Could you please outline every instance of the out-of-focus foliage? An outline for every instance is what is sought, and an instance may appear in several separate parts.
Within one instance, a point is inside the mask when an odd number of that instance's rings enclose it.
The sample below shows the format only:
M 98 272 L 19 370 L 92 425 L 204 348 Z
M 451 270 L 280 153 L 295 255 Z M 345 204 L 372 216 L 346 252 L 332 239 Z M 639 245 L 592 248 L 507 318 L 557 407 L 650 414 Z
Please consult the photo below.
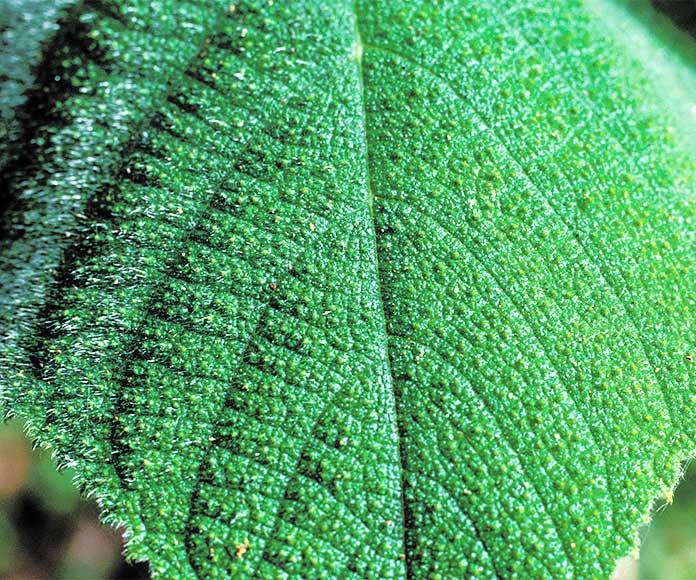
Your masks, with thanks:
M 669 16 L 678 27 L 682 28 L 690 34 L 696 37 L 696 2 L 692 0 L 653 0 L 652 4 L 659 10 Z
M 40 450 L 32 451 L 30 443 L 22 432 L 21 423 L 14 421 L 0 428 L 0 578 L 8 580 L 34 578 L 59 578 L 67 580 L 147 578 L 147 567 L 143 564 L 133 566 L 126 564 L 121 556 L 122 544 L 120 531 L 100 526 L 98 520 L 97 507 L 93 502 L 81 501 L 78 490 L 72 485 L 72 470 L 57 471 L 47 452 Z
M 663 502 L 661 507 L 657 508 L 652 521 L 644 531 L 644 540 L 642 545 L 638 564 L 639 580 L 696 580 L 696 464 L 692 463 L 684 479 L 676 490 L 673 506 Z

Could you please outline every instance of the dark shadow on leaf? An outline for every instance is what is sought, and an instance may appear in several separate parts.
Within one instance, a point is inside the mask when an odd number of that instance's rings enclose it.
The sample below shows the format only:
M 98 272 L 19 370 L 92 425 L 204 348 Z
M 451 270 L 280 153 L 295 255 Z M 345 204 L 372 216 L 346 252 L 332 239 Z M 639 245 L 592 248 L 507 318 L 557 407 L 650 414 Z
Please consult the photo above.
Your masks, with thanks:
M 0 243 L 7 237 L 12 218 L 10 213 L 20 215 L 23 208 L 17 206 L 17 193 L 14 189 L 31 167 L 39 167 L 43 163 L 42 152 L 52 133 L 70 121 L 61 110 L 59 104 L 78 92 L 80 85 L 75 81 L 86 68 L 87 61 L 95 62 L 104 68 L 108 68 L 103 52 L 88 36 L 90 29 L 80 16 L 90 7 L 85 3 L 77 3 L 58 19 L 57 33 L 44 44 L 43 55 L 33 71 L 34 81 L 25 92 L 26 100 L 13 111 L 16 130 L 0 137 L 3 151 L 0 155 Z
M 670 18 L 677 26 L 696 38 L 696 1 L 688 0 L 653 0 L 652 3 L 655 8 Z

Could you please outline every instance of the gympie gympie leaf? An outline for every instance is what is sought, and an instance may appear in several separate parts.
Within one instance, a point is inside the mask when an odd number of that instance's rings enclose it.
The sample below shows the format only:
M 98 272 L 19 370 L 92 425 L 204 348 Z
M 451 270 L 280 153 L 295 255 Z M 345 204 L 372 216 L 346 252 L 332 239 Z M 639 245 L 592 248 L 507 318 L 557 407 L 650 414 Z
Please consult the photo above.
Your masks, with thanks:
M 693 373 L 696 181 L 687 92 L 663 100 L 677 72 L 695 81 L 687 65 L 665 56 L 663 76 L 643 48 L 659 45 L 621 5 L 598 1 L 282 2 L 101 1 L 77 7 L 67 39 L 52 52 L 60 96 L 36 131 L 11 184 L 17 199 L 6 220 L 3 259 L 3 397 L 7 413 L 27 417 L 33 436 L 76 470 L 84 490 L 100 499 L 107 521 L 128 526 L 130 556 L 149 560 L 156 577 L 517 578 L 607 578 L 618 558 L 630 552 L 653 498 L 670 491 L 696 438 Z M 627 22 L 636 37 L 625 41 L 618 24 Z
M 26 91 L 33 81 L 32 72 L 41 57 L 42 47 L 56 30 L 58 21 L 63 11 L 75 0 L 0 0 L 0 141 L 5 145 L 6 141 L 16 138 L 20 123 L 14 118 L 14 112 L 24 100 Z M 0 166 L 7 162 L 6 156 L 7 150 L 4 145 L 0 151 Z

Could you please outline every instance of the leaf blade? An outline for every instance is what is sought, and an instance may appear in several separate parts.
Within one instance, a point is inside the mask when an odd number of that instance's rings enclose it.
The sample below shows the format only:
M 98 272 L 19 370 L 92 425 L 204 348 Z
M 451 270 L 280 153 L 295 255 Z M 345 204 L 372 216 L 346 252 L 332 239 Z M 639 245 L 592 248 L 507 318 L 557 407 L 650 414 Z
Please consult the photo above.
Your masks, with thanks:
M 155 575 L 207 576 L 345 575 L 349 577 L 597 577 L 610 575 L 615 558 L 632 548 L 636 526 L 655 494 L 670 487 L 694 434 L 684 417 L 690 417 L 689 308 L 693 285 L 689 194 L 695 170 L 682 145 L 670 145 L 656 96 L 644 80 L 618 79 L 612 44 L 579 4 L 530 2 L 502 7 L 398 3 L 280 6 L 255 2 L 219 6 L 220 25 L 154 118 L 143 147 L 128 156 L 106 222 L 87 236 L 95 254 L 76 257 L 76 287 L 57 287 L 51 301 L 62 309 L 42 315 L 56 330 L 41 338 L 34 386 L 10 385 L 15 410 L 34 413 L 65 458 L 82 465 L 84 480 L 96 481 L 103 503 L 132 529 L 131 554 L 151 559 Z

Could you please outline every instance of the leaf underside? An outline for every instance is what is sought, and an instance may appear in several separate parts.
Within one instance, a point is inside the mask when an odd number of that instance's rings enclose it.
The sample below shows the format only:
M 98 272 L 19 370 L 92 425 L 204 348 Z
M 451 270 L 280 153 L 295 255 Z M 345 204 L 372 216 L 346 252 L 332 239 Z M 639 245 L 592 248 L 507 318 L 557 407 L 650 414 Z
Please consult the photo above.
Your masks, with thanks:
M 500 578 L 607 578 L 617 558 L 631 551 L 652 499 L 673 486 L 681 460 L 693 450 L 696 428 L 692 361 L 696 261 L 694 157 L 640 63 L 624 56 L 603 22 L 577 1 L 439 2 L 197 1 L 86 1 L 72 11 L 72 27 L 51 56 L 54 99 L 11 179 L 15 200 L 4 218 L 2 252 L 3 402 L 6 413 L 27 417 L 36 440 L 51 446 L 62 463 L 75 466 L 81 485 L 103 503 L 107 521 L 128 526 L 130 556 L 149 560 L 155 577 Z

